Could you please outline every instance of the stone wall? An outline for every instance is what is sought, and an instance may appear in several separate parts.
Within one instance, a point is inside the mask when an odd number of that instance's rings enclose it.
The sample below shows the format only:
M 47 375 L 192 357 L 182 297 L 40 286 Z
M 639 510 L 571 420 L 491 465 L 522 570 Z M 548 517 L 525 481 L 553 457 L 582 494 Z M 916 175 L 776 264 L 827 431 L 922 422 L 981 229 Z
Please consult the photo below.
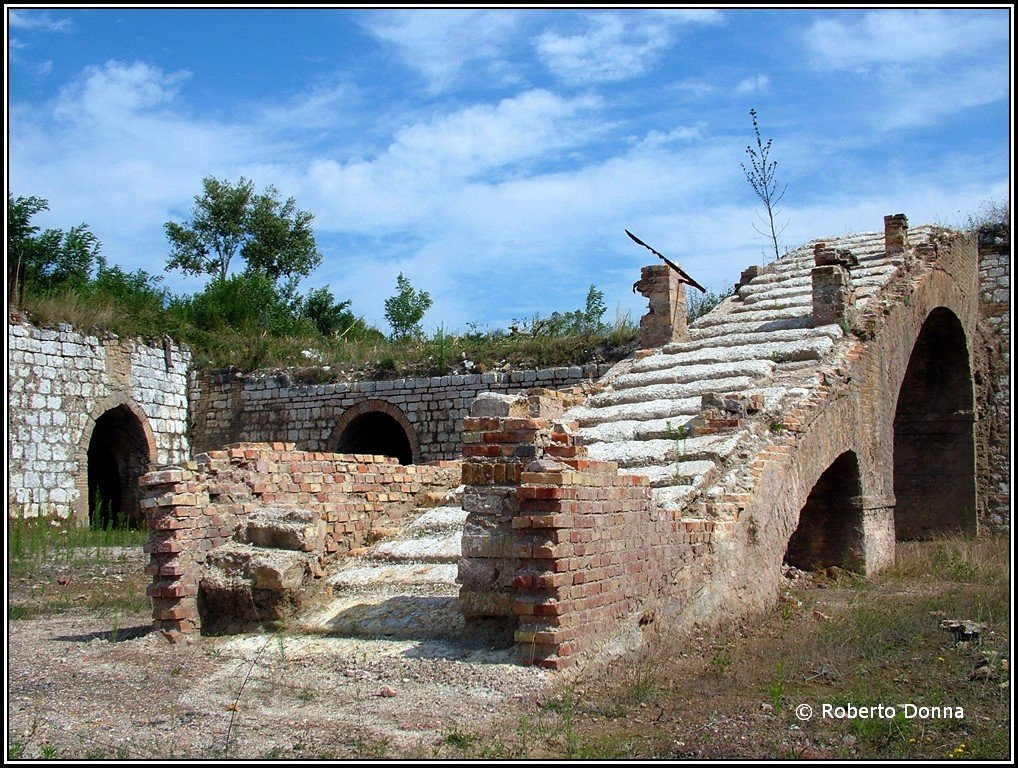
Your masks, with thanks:
M 462 423 L 474 398 L 481 392 L 509 393 L 536 387 L 565 388 L 596 379 L 608 370 L 608 365 L 590 365 L 537 370 L 349 383 L 299 384 L 285 374 L 240 375 L 234 372 L 204 373 L 193 377 L 191 396 L 193 444 L 198 452 L 234 442 L 287 441 L 309 451 L 334 451 L 339 447 L 342 429 L 351 415 L 381 410 L 399 423 L 407 433 L 417 463 L 458 457 Z
M 1010 232 L 1006 225 L 982 229 L 979 234 L 980 320 L 980 343 L 976 353 L 979 426 L 977 444 L 980 472 L 981 523 L 988 529 L 1006 532 L 1010 527 L 1010 330 Z
M 29 517 L 50 516 L 88 520 L 88 450 L 97 422 L 112 410 L 116 417 L 110 440 L 121 434 L 131 445 L 120 446 L 126 454 L 137 455 L 130 472 L 144 471 L 144 464 L 176 463 L 189 457 L 187 427 L 189 350 L 168 340 L 163 344 L 79 334 L 64 324 L 57 330 L 37 328 L 28 324 L 8 323 L 8 515 Z
M 416 495 L 432 488 L 449 488 L 457 484 L 461 467 L 455 461 L 428 465 L 401 466 L 387 457 L 304 452 L 296 450 L 292 443 L 240 443 L 199 455 L 180 466 L 163 467 L 140 478 L 150 534 L 145 550 L 152 557 L 148 571 L 154 580 L 147 591 L 152 598 L 155 625 L 171 638 L 199 629 L 198 581 L 202 564 L 211 550 L 232 540 L 239 525 L 253 512 L 269 506 L 312 511 L 325 523 L 325 553 L 340 556 L 363 544 L 372 528 L 396 526 L 410 510 Z

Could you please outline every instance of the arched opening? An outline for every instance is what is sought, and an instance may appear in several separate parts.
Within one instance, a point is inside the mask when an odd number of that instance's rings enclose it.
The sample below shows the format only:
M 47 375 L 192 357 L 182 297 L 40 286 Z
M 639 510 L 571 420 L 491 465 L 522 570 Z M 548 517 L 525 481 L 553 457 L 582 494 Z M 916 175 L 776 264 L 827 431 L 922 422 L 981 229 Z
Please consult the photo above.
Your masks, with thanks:
M 95 527 L 142 527 L 144 516 L 139 504 L 138 479 L 148 470 L 150 461 L 148 441 L 139 418 L 125 404 L 104 412 L 96 422 L 90 438 L 87 454 L 89 524 Z
M 924 539 L 938 534 L 961 531 L 976 533 L 976 501 L 973 385 L 964 330 L 959 320 L 951 311 L 941 307 L 933 310 L 925 321 L 912 352 L 898 397 L 894 423 L 894 455 L 895 533 L 898 540 Z
M 351 419 L 342 430 L 340 434 L 337 449 L 338 453 L 353 453 L 382 455 L 396 458 L 404 465 L 413 463 L 414 454 L 411 442 L 404 428 L 392 415 L 379 411 L 370 411 L 360 414 Z
M 857 455 L 850 451 L 840 455 L 819 478 L 808 496 L 799 516 L 799 522 L 789 541 L 785 556 L 785 563 L 804 570 L 818 570 L 833 566 L 861 572 L 865 566 L 863 520 L 861 500 L 861 486 Z

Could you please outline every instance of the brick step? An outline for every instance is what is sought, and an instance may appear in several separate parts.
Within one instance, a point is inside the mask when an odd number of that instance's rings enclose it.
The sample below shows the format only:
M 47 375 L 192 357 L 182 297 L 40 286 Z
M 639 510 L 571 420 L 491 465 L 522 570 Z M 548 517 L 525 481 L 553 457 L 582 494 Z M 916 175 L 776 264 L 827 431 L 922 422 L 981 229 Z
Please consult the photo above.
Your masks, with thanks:
M 683 428 L 688 431 L 699 410 L 690 414 L 682 414 L 666 419 L 631 420 L 603 423 L 588 427 L 583 425 L 577 432 L 582 443 L 586 445 L 602 442 L 610 443 L 631 440 L 640 440 L 657 437 L 665 439 L 672 437 L 678 439 Z
M 432 508 L 427 510 L 418 508 L 419 515 L 406 527 L 406 534 L 413 537 L 417 537 L 462 530 L 467 514 L 460 506 L 451 506 L 447 505 Z

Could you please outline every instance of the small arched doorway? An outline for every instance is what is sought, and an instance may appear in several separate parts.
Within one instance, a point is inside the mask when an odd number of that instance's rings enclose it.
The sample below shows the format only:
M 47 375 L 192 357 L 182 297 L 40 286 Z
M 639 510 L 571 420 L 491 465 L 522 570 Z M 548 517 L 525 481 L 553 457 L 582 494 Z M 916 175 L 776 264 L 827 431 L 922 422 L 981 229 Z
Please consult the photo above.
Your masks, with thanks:
M 785 556 L 786 563 L 802 570 L 818 570 L 833 566 L 861 572 L 865 569 L 865 559 L 861 484 L 857 455 L 849 451 L 840 455 L 820 477 L 809 494 L 799 516 L 799 522 L 788 543 Z
M 973 384 L 964 329 L 956 315 L 946 308 L 937 307 L 927 318 L 914 345 L 898 397 L 894 422 L 894 455 L 895 533 L 898 540 L 926 539 L 938 534 L 961 531 L 976 533 L 976 500 Z
M 403 414 L 397 407 L 383 401 L 367 401 L 350 408 L 342 415 L 336 429 L 333 443 L 338 453 L 372 454 L 392 457 L 405 465 L 414 463 L 418 449 L 415 432 Z
M 140 418 L 125 404 L 106 410 L 96 421 L 90 437 L 87 452 L 87 484 L 89 524 L 93 527 L 120 527 L 141 528 L 144 522 L 144 514 L 140 507 L 138 480 L 149 468 L 151 460 L 150 445 Z

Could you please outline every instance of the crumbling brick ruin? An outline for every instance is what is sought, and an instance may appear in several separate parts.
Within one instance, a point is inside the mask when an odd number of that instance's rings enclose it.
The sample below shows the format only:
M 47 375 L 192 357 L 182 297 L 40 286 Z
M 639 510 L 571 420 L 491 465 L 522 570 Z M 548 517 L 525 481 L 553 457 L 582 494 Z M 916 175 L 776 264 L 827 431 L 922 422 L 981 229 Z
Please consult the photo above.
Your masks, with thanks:
M 485 621 L 512 632 L 521 663 L 561 670 L 604 649 L 635 646 L 650 633 L 744 613 L 774 600 L 784 562 L 805 569 L 837 567 L 870 574 L 892 562 L 896 540 L 1009 528 L 1009 230 L 965 234 L 933 227 L 910 229 L 903 214 L 885 217 L 882 232 L 821 239 L 743 274 L 734 294 L 706 316 L 685 324 L 685 290 L 665 265 L 645 269 L 636 287 L 650 300 L 639 352 L 606 371 L 581 368 L 354 384 L 301 385 L 275 375 L 193 374 L 188 394 L 195 458 L 167 451 L 147 456 L 164 465 L 141 478 L 138 496 L 149 526 L 155 624 L 173 640 L 200 631 L 227 631 L 297 619 L 297 625 L 330 632 L 404 633 L 422 611 L 451 633 Z M 108 420 L 108 433 L 124 441 L 135 406 L 125 400 Z M 40 383 L 11 389 L 40 413 L 51 408 Z M 26 375 L 41 383 L 36 357 L 23 356 Z M 62 468 L 80 486 L 85 462 Z M 167 347 L 166 371 L 186 354 Z

